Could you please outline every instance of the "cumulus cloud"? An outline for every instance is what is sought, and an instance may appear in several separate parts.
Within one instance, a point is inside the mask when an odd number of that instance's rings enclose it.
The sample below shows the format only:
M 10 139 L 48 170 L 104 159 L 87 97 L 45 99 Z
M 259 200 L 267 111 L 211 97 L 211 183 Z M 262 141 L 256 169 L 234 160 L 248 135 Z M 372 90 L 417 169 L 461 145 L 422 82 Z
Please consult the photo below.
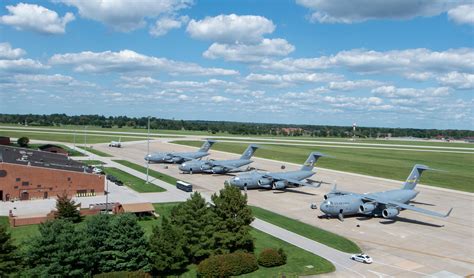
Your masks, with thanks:
M 10 44 L 11 43 L 5 42 L 4 43 L 0 43 L 0 59 L 16 59 L 21 57 L 25 55 L 26 53 L 27 52 L 20 48 L 12 48 Z
M 231 99 L 221 96 L 213 96 L 212 98 L 211 96 L 211 101 L 218 103 L 225 102 L 229 101 Z
M 457 89 L 474 89 L 474 74 L 463 73 L 455 72 L 451 72 L 444 75 L 437 77 L 438 82 L 442 85 L 444 86 L 448 86 Z
M 75 71 L 80 72 L 106 73 L 111 72 L 129 72 L 152 71 L 164 71 L 173 74 L 178 74 L 180 73 L 196 75 L 235 75 L 239 73 L 234 70 L 218 68 L 206 68 L 196 64 L 171 60 L 166 58 L 162 58 L 144 55 L 131 50 L 122 50 L 118 52 L 109 51 L 99 52 L 94 52 L 88 51 L 77 53 L 56 54 L 51 57 L 49 61 L 51 65 L 65 65 L 72 66 Z
M 0 60 L 0 72 L 13 73 L 33 72 L 35 71 L 49 68 L 49 66 L 45 65 L 38 61 L 30 59 L 17 59 L 15 60 Z
M 448 17 L 455 22 L 459 24 L 467 24 L 474 25 L 474 5 L 471 1 L 471 4 L 463 5 L 461 5 L 448 11 Z
M 228 61 L 249 62 L 255 62 L 270 57 L 281 56 L 285 56 L 294 51 L 295 47 L 283 39 L 263 39 L 261 42 L 255 45 L 239 44 L 227 44 L 213 43 L 203 54 L 204 57 L 212 59 L 221 58 Z
M 189 21 L 189 17 L 185 16 L 177 17 L 179 18 L 164 16 L 166 17 L 159 18 L 155 23 L 150 29 L 149 33 L 153 36 L 158 37 L 158 36 L 162 36 L 166 34 L 171 30 L 174 29 L 181 28 L 182 25 Z
M 146 26 L 146 18 L 152 18 L 167 14 L 171 14 L 181 9 L 189 7 L 194 2 L 191 0 L 162 0 L 158 1 L 152 0 L 142 0 L 138 3 L 134 3 L 128 0 L 113 0 L 115 1 L 103 0 L 86 1 L 80 0 L 55 0 L 70 6 L 73 6 L 77 8 L 81 17 L 101 22 L 118 31 L 127 32 Z
M 349 91 L 364 88 L 369 88 L 383 85 L 383 82 L 374 80 L 370 80 L 364 79 L 366 80 L 355 80 L 335 81 L 329 82 L 328 87 L 331 90 Z
M 343 23 L 347 24 L 361 22 L 376 19 L 387 19 L 402 20 L 411 19 L 417 17 L 431 17 L 454 9 L 464 3 L 469 3 L 469 0 L 454 1 L 434 0 L 419 0 L 415 1 L 411 0 L 358 0 L 342 1 L 320 0 L 297 0 L 297 3 L 311 10 L 310 20 L 314 22 L 325 23 Z
M 56 12 L 35 4 L 30 4 L 20 3 L 15 6 L 8 5 L 6 8 L 10 14 L 6 15 L 0 17 L 0 23 L 12 26 L 19 30 L 28 30 L 46 34 L 65 34 L 65 29 L 67 24 L 75 19 L 74 15 L 68 12 L 61 18 Z
M 288 58 L 280 60 L 264 60 L 260 66 L 265 69 L 291 71 L 318 70 L 341 67 L 359 73 L 386 73 L 397 72 L 405 75 L 410 73 L 423 72 L 435 72 L 439 73 L 455 71 L 462 72 L 474 72 L 474 49 L 468 48 L 449 49 L 444 51 L 433 51 L 422 47 L 417 49 L 396 50 L 381 52 L 372 50 L 356 49 L 338 52 L 337 54 L 329 56 L 323 56 L 315 58 L 306 58 L 294 59 Z
M 433 87 L 420 89 L 412 88 L 400 88 L 393 86 L 383 86 L 373 89 L 372 92 L 376 95 L 381 96 L 389 98 L 421 98 L 442 97 L 447 96 L 451 94 L 451 89 L 447 87 Z
M 286 86 L 299 84 L 304 83 L 311 83 L 326 82 L 336 80 L 342 80 L 343 76 L 338 74 L 328 73 L 295 73 L 279 75 L 277 74 L 260 74 L 252 73 L 245 77 L 245 80 L 254 83 L 267 84 L 281 86 Z
M 209 40 L 221 43 L 257 43 L 262 40 L 264 34 L 270 34 L 275 30 L 275 26 L 272 21 L 262 16 L 248 15 L 243 15 L 241 16 L 234 14 L 228 15 L 220 15 L 213 17 L 207 17 L 200 21 L 192 20 L 190 21 L 187 27 L 187 31 L 194 39 Z

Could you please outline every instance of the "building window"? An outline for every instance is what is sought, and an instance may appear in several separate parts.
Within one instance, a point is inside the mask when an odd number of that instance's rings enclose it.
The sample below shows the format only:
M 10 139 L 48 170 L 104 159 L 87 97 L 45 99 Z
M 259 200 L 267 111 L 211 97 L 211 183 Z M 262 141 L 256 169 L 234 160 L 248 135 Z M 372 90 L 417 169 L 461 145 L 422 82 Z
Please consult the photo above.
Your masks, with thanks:
M 28 186 L 29 184 L 29 182 L 28 181 L 24 181 L 23 183 L 22 181 L 22 186 Z
M 21 181 L 21 178 L 16 178 L 17 183 L 18 182 Z
M 19 187 L 18 186 L 14 186 L 14 189 L 18 189 Z
M 0 170 L 0 177 L 5 177 L 7 175 L 7 171 L 3 170 Z
M 41 188 L 41 184 L 38 184 L 37 187 L 40 188 Z
M 71 181 L 71 177 L 68 177 L 67 180 L 70 181 Z

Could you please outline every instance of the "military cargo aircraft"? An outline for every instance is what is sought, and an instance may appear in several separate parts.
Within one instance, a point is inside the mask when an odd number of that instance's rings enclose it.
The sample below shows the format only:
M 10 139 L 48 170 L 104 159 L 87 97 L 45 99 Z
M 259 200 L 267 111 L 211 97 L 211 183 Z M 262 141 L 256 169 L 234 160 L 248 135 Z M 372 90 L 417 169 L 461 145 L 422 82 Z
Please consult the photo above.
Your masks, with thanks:
M 360 214 L 368 216 L 381 216 L 384 218 L 395 218 L 402 210 L 410 210 L 431 216 L 440 217 L 448 217 L 452 211 L 452 207 L 447 214 L 442 214 L 413 206 L 408 204 L 412 200 L 417 196 L 419 192 L 414 190 L 420 178 L 423 171 L 428 170 L 432 170 L 428 166 L 417 164 L 413 168 L 402 188 L 388 191 L 360 194 L 351 192 L 339 191 L 335 186 L 333 190 L 324 196 L 324 200 L 320 206 L 320 210 L 325 214 L 319 217 L 337 217 L 343 222 L 343 216 Z
M 259 147 L 255 145 L 249 145 L 242 155 L 239 159 L 229 160 L 205 160 L 207 161 L 199 160 L 193 160 L 187 161 L 181 164 L 179 168 L 182 172 L 191 174 L 196 173 L 204 173 L 225 174 L 225 173 L 242 171 L 241 167 L 249 164 L 254 161 L 250 160 L 254 153 Z
M 112 141 L 109 143 L 109 147 L 114 147 L 121 148 L 121 137 L 119 137 L 119 141 Z
M 304 182 L 302 181 L 316 174 L 312 170 L 317 160 L 324 155 L 318 152 L 312 152 L 300 170 L 296 171 L 278 172 L 267 172 L 253 171 L 249 173 L 244 173 L 230 179 L 226 183 L 240 188 L 241 189 L 255 189 L 259 188 L 266 189 L 273 189 L 282 190 L 288 187 L 310 186 L 315 187 L 319 187 L 321 183 L 317 185 L 311 182 Z
M 203 144 L 201 148 L 196 152 L 158 152 L 152 153 L 148 155 L 144 158 L 147 162 L 152 163 L 182 163 L 189 160 L 198 159 L 209 155 L 208 151 L 215 142 L 216 141 L 210 140 L 206 140 Z

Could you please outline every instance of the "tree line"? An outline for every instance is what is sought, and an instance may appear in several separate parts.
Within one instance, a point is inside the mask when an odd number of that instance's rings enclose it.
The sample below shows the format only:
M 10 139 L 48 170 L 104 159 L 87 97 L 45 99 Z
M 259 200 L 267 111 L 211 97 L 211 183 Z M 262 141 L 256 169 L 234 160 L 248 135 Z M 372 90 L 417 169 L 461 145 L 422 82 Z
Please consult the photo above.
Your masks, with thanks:
M 55 219 L 39 225 L 39 234 L 19 245 L 13 242 L 7 228 L 0 224 L 0 277 L 120 277 L 124 275 L 130 277 L 158 277 L 179 275 L 185 272 L 192 263 L 198 265 L 198 274 L 202 277 L 227 277 L 255 271 L 259 264 L 266 267 L 281 265 L 286 263 L 286 256 L 283 250 L 267 249 L 263 250 L 258 259 L 254 254 L 254 240 L 250 232 L 250 223 L 254 220 L 251 210 L 247 205 L 247 196 L 241 194 L 240 189 L 228 186 L 211 196 L 213 205 L 209 205 L 199 193 L 193 193 L 188 200 L 173 207 L 170 217 L 162 216 L 161 225 L 154 226 L 150 237 L 146 236 L 136 217 L 132 214 L 121 214 L 117 215 L 101 214 L 88 217 L 83 221 L 78 209 L 78 205 L 66 196 L 58 196 L 56 207 Z
M 222 133 L 241 135 L 271 135 L 294 136 L 337 137 L 350 137 L 354 136 L 352 126 L 308 125 L 284 124 L 260 123 L 251 123 L 219 121 L 179 120 L 150 117 L 150 129 L 183 130 L 207 132 L 211 134 Z M 58 114 L 42 115 L 28 114 L 24 115 L 16 114 L 0 114 L 0 123 L 21 124 L 27 124 L 33 126 L 59 126 L 63 125 L 96 126 L 107 128 L 117 127 L 140 128 L 142 129 L 147 128 L 148 118 L 144 117 L 113 116 L 93 115 L 74 115 Z M 450 129 L 446 130 L 432 129 L 397 128 L 375 127 L 357 127 L 356 132 L 356 136 L 364 138 L 373 138 L 390 136 L 395 137 L 405 137 L 432 138 L 438 136 L 449 138 L 459 139 L 469 137 L 474 137 L 474 130 L 464 130 Z

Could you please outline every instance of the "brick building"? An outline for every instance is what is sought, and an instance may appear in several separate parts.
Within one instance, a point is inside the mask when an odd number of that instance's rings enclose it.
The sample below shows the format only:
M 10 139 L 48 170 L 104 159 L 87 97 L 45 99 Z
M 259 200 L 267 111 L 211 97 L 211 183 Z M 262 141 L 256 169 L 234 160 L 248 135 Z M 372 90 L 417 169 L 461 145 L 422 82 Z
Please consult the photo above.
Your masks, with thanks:
M 104 191 L 105 178 L 101 175 L 94 174 L 85 166 L 81 163 L 70 159 L 66 156 L 59 154 L 14 147 L 0 146 L 0 201 L 23 200 L 52 198 L 65 193 L 70 197 L 79 196 L 103 195 Z
M 0 136 L 0 145 L 10 145 L 11 141 L 10 142 L 10 137 Z

